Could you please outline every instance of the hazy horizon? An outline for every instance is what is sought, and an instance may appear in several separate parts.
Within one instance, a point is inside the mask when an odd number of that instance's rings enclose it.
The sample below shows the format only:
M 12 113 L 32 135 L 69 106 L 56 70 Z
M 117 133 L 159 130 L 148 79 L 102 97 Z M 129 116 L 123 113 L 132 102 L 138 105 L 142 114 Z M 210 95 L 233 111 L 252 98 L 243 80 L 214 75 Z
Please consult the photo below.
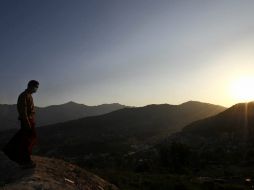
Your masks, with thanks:
M 43 107 L 50 105 L 59 105 L 70 100 L 88 105 L 98 105 L 109 102 L 117 102 L 124 105 L 137 106 L 142 106 L 150 104 L 179 104 L 190 100 L 194 100 L 229 107 L 237 103 L 254 100 L 254 91 L 250 88 L 254 81 L 254 45 L 254 27 L 253 16 L 254 1 L 245 0 L 241 1 L 233 0 L 212 1 L 190 0 L 179 1 L 169 0 L 154 0 L 124 1 L 110 0 L 106 1 L 98 0 L 77 0 L 73 1 L 63 0 L 26 0 L 22 1 L 14 0 L 2 0 L 0 4 L 0 21 L 1 25 L 0 36 L 0 103 L 15 104 L 18 96 L 26 87 L 27 81 L 34 79 L 40 82 L 38 93 L 33 95 L 36 106 Z
M 143 105 L 127 105 L 123 104 L 120 102 L 111 102 L 113 103 L 108 102 L 104 103 L 91 105 L 91 104 L 82 103 L 70 100 L 70 101 L 65 102 L 58 104 L 54 104 L 42 106 L 35 105 L 36 107 L 45 108 L 43 107 L 56 106 L 66 104 L 72 102 L 72 103 L 81 104 L 87 106 L 96 106 L 112 104 L 119 104 L 124 106 L 133 107 L 142 107 L 150 105 L 161 105 L 165 104 L 172 105 L 179 105 L 189 102 L 195 102 L 211 104 L 213 103 L 208 102 L 204 102 L 196 100 L 187 100 L 187 101 L 176 104 L 168 103 L 170 102 L 158 103 L 150 103 Z M 0 105 L 16 105 L 16 103 L 6 104 L 8 103 L 0 103 Z M 217 104 L 212 104 L 214 105 L 221 106 L 226 108 L 228 108 L 222 105 Z M 240 103 L 247 103 L 245 102 L 237 102 Z

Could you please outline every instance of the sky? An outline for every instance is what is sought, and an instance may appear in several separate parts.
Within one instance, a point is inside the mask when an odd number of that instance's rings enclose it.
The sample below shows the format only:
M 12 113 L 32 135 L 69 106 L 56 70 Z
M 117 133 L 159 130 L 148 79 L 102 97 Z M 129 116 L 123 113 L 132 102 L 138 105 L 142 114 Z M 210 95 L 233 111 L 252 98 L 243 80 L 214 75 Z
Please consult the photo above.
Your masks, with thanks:
M 40 82 L 39 91 L 33 95 L 36 106 L 45 106 L 59 104 L 72 101 L 88 105 L 97 105 L 105 103 L 119 103 L 132 106 L 141 106 L 149 104 L 179 104 L 191 100 L 221 105 L 228 107 L 243 100 L 237 92 L 242 91 L 250 99 L 254 99 L 254 91 L 249 91 L 254 85 L 242 85 L 243 78 L 249 78 L 244 81 L 252 81 L 254 74 L 254 1 L 248 0 L 125 0 L 0 0 L 0 104 L 15 104 L 18 96 L 25 89 L 29 80 L 34 79 Z

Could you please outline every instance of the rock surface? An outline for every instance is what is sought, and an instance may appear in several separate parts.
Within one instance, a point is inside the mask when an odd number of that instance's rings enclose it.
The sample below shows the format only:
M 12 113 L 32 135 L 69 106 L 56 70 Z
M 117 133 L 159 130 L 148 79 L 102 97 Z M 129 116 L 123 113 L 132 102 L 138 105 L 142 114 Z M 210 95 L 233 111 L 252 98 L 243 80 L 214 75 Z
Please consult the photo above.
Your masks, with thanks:
M 49 158 L 36 156 L 32 156 L 33 161 L 36 163 L 36 168 L 32 169 L 21 169 L 18 165 L 11 161 L 1 152 L 0 155 L 0 189 L 3 190 L 67 190 L 118 190 L 117 187 L 107 182 L 99 177 L 84 170 L 77 166 L 63 161 L 58 159 Z

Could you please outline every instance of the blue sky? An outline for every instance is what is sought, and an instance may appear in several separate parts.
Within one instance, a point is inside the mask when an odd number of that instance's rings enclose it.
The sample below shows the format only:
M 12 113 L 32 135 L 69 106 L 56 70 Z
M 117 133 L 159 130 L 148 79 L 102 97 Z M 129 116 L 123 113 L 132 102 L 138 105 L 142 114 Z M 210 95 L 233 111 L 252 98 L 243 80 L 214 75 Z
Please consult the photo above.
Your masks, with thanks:
M 127 105 L 140 106 L 155 103 L 162 103 L 177 104 L 190 100 L 195 100 L 228 106 L 242 100 L 233 99 L 232 93 L 228 88 L 239 78 L 245 76 L 253 76 L 254 72 L 254 21 L 254 2 L 250 0 L 235 1 L 231 0 L 217 0 L 213 1 L 195 0 L 125 0 L 72 0 L 1 0 L 0 5 L 0 103 L 13 104 L 30 79 L 36 79 L 41 83 L 38 93 L 34 95 L 36 105 L 43 106 L 73 101 L 89 105 L 118 102 Z

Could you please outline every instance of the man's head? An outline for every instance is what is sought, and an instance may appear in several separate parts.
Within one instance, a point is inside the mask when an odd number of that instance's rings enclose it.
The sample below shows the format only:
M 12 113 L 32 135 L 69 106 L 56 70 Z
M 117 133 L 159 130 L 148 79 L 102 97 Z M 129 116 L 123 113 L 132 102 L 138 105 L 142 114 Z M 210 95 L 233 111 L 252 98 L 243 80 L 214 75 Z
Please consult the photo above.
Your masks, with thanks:
M 31 93 L 35 93 L 37 90 L 39 86 L 39 82 L 35 80 L 32 80 L 28 82 L 27 88 L 30 92 Z

